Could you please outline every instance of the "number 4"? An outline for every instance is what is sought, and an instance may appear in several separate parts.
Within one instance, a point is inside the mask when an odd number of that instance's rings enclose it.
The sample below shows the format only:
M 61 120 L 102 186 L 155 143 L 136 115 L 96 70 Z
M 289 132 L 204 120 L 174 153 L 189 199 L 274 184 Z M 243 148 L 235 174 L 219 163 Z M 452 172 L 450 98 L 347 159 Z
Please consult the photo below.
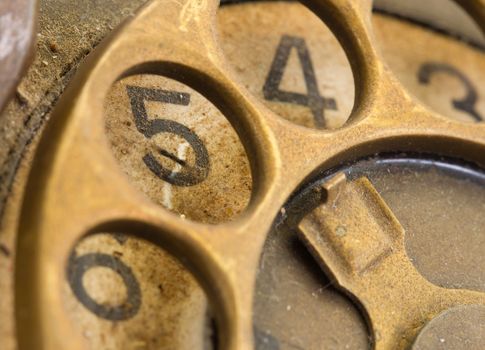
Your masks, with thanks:
M 318 128 L 325 128 L 325 121 L 324 110 L 327 109 L 337 110 L 336 100 L 332 98 L 325 98 L 320 94 L 313 66 L 307 46 L 303 38 L 284 35 L 281 40 L 278 47 L 263 89 L 264 98 L 271 101 L 294 103 L 308 107 L 312 112 L 314 119 L 315 126 Z M 303 72 L 307 93 L 306 95 L 299 93 L 280 90 L 279 88 L 292 48 L 296 48 L 298 56 Z

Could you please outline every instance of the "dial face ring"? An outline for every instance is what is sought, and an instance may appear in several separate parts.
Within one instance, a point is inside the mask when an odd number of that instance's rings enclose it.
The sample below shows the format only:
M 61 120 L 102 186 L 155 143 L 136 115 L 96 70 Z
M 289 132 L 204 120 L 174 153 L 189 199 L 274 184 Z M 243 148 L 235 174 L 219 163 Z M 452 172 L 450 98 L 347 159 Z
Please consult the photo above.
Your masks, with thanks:
M 318 172 L 343 162 L 381 152 L 428 152 L 460 158 L 485 167 L 485 130 L 482 124 L 469 125 L 446 119 L 427 109 L 413 100 L 389 72 L 375 48 L 368 23 L 371 8 L 358 1 L 309 1 L 306 5 L 324 20 L 342 44 L 350 61 L 356 83 L 355 107 L 348 122 L 340 129 L 329 131 L 306 129 L 282 120 L 262 105 L 239 83 L 227 62 L 216 38 L 214 19 L 218 4 L 214 2 L 150 2 L 89 58 L 59 104 L 35 158 L 22 211 L 17 254 L 17 265 L 28 264 L 32 269 L 19 269 L 16 274 L 16 317 L 20 349 L 40 344 L 45 348 L 83 348 L 61 305 L 59 292 L 72 247 L 84 236 L 92 233 L 124 231 L 162 246 L 177 256 L 188 257 L 184 261 L 205 288 L 216 312 L 223 346 L 230 349 L 252 348 L 252 304 L 257 266 L 265 238 L 274 218 L 295 189 Z M 243 142 L 250 161 L 254 184 L 251 202 L 246 210 L 229 223 L 208 225 L 186 221 L 154 205 L 136 191 L 118 170 L 104 134 L 103 101 L 113 83 L 120 78 L 141 73 L 158 74 L 179 80 L 195 89 L 216 105 L 230 121 Z M 63 338 L 56 335 L 59 324 L 63 329 Z M 45 281 L 38 276 L 50 276 Z M 484 3 L 475 1 L 473 7 Z M 311 153 L 311 158 L 300 156 Z

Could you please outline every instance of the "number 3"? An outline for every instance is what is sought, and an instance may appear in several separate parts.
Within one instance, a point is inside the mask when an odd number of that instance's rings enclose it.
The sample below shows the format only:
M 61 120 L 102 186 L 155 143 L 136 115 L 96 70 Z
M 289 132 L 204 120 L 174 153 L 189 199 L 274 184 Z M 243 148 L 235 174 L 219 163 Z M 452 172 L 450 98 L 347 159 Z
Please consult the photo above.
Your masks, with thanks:
M 466 96 L 462 99 L 452 99 L 453 106 L 457 109 L 467 113 L 477 122 L 483 121 L 483 118 L 475 108 L 475 105 L 478 99 L 478 95 L 474 86 L 465 75 L 453 66 L 447 64 L 432 62 L 425 62 L 420 68 L 418 75 L 419 82 L 423 84 L 429 84 L 431 76 L 436 73 L 445 73 L 449 75 L 457 77 L 461 81 L 465 87 L 467 92 Z

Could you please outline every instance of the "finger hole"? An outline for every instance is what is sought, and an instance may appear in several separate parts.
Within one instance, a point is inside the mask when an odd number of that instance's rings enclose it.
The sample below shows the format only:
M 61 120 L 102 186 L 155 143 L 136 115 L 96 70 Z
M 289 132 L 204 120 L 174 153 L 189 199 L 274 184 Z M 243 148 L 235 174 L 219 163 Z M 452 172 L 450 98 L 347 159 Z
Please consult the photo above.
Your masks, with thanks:
M 378 0 L 374 2 L 373 29 L 381 51 L 386 62 L 404 86 L 420 101 L 434 111 L 449 118 L 463 122 L 481 122 L 485 117 L 485 90 L 482 82 L 485 77 L 485 40 L 477 25 L 468 14 L 453 1 L 429 1 L 425 3 L 414 1 L 405 2 Z

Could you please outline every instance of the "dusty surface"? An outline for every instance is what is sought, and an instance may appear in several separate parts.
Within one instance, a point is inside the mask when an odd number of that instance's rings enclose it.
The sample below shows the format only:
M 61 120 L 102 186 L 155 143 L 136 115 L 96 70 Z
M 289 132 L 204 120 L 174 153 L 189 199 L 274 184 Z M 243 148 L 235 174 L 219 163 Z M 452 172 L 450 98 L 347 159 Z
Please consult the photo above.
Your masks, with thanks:
M 374 185 L 406 231 L 405 239 L 407 252 L 417 269 L 422 275 L 435 284 L 449 288 L 461 288 L 485 291 L 485 270 L 481 267 L 485 266 L 485 219 L 482 214 L 485 207 L 485 182 L 482 177 L 473 177 L 461 179 L 456 176 L 433 167 L 426 171 L 411 168 L 405 169 L 395 166 L 386 171 L 381 171 L 371 176 Z
M 155 202 L 189 219 L 209 223 L 215 223 L 227 220 L 243 210 L 248 203 L 252 184 L 248 160 L 240 140 L 228 121 L 219 110 L 200 94 L 185 85 L 164 77 L 149 75 L 126 78 L 116 83 L 109 94 L 106 103 L 106 130 L 115 156 L 119 161 L 121 168 L 130 178 L 135 186 Z M 154 136 L 146 137 L 137 127 L 144 108 L 149 122 L 169 119 L 177 124 L 169 125 L 165 131 L 154 131 Z M 127 89 L 131 87 L 143 88 L 142 93 L 134 89 L 131 98 L 144 93 L 150 95 L 152 100 L 145 100 L 139 109 L 132 107 Z M 171 178 L 163 179 L 153 166 L 148 166 L 144 160 L 147 155 L 152 155 L 155 162 L 167 170 Z M 153 100 L 165 96 L 175 96 L 175 100 L 166 102 Z M 198 161 L 202 161 L 200 174 L 190 168 L 196 167 Z M 176 100 L 181 93 L 186 100 Z M 181 177 L 182 172 L 188 175 L 187 180 Z M 180 124 L 188 128 L 179 130 Z M 172 159 L 168 157 L 177 157 L 178 163 Z M 191 136 L 196 139 L 190 144 Z M 171 131 L 172 126 L 177 129 Z
M 50 111 L 82 60 L 99 42 L 104 37 L 124 19 L 132 15 L 145 0 L 134 0 L 73 1 L 63 0 L 47 0 L 40 2 L 39 31 L 37 35 L 36 57 L 26 76 L 17 89 L 15 97 L 7 107 L 0 119 L 0 212 L 2 212 L 24 148 L 31 142 L 35 134 L 48 118 Z M 103 11 L 99 10 L 101 4 Z
M 75 256 L 66 280 L 64 293 L 66 308 L 81 333 L 92 349 L 191 349 L 200 348 L 205 339 L 210 339 L 209 319 L 207 313 L 207 300 L 194 278 L 175 260 L 159 248 L 149 243 L 122 235 L 109 235 L 105 234 L 86 238 L 75 249 Z M 86 308 L 87 301 L 82 297 L 74 297 L 73 290 L 79 295 L 84 290 L 94 301 L 94 307 Z M 79 274 L 83 286 L 76 285 L 74 281 L 77 274 L 74 269 L 83 270 L 89 265 L 84 274 Z M 106 258 L 112 265 L 106 266 Z M 87 260 L 93 264 L 88 265 Z
M 430 350 L 438 348 L 442 350 L 477 350 L 485 348 L 485 339 L 483 336 L 483 329 L 485 321 L 485 310 L 483 306 L 473 305 L 454 308 L 443 313 L 427 325 L 421 332 L 412 348 L 414 350 Z
M 467 170 L 468 174 L 428 162 L 424 165 L 415 161 L 405 163 L 392 161 L 379 165 L 370 160 L 351 167 L 347 171 L 356 177 L 367 176 L 405 230 L 406 251 L 419 272 L 432 283 L 448 288 L 462 288 L 485 291 L 484 254 L 485 247 L 484 220 L 483 215 L 485 192 L 485 180 L 483 173 Z M 293 217 L 298 215 L 298 208 L 290 203 L 278 219 L 268 238 L 260 263 L 255 302 L 255 326 L 261 343 L 261 349 L 318 349 L 324 344 L 323 348 L 342 349 L 362 349 L 368 347 L 367 329 L 357 307 L 333 288 L 330 282 L 297 236 Z
M 428 107 L 444 116 L 465 122 L 475 122 L 477 114 L 482 120 L 485 120 L 485 87 L 483 83 L 485 76 L 485 50 L 476 49 L 458 41 L 452 40 L 445 36 L 399 20 L 391 20 L 383 16 L 373 16 L 374 30 L 379 47 L 386 62 L 408 91 Z M 461 107 L 457 107 L 453 101 L 464 101 Z
M 35 60 L 17 90 L 14 98 L 0 117 L 0 271 L 0 308 L 1 312 L 0 329 L 2 349 L 15 349 L 15 341 L 13 323 L 13 293 L 12 289 L 13 263 L 15 256 L 15 238 L 20 201 L 33 150 L 38 139 L 38 133 L 49 118 L 50 111 L 75 71 L 77 66 L 101 39 L 125 18 L 133 13 L 144 1 L 139 0 L 70 1 L 66 0 L 40 1 L 39 31 L 37 39 Z M 101 3 L 103 11 L 99 11 Z
M 298 4 L 272 3 L 260 3 L 247 5 L 230 5 L 222 9 L 218 18 L 218 25 L 221 43 L 227 58 L 231 62 L 241 81 L 252 93 L 258 97 L 271 109 L 284 118 L 297 124 L 309 127 L 317 127 L 314 114 L 309 106 L 292 102 L 292 98 L 283 99 L 289 102 L 282 102 L 265 98 L 264 87 L 269 79 L 272 64 L 276 57 L 280 60 L 282 75 L 278 88 L 282 91 L 307 95 L 309 82 L 305 80 L 305 74 L 314 74 L 317 88 L 311 87 L 310 91 L 328 99 L 334 99 L 336 103 L 335 108 L 324 108 L 323 114 L 328 128 L 340 127 L 347 119 L 353 106 L 354 96 L 354 87 L 351 69 L 342 48 L 326 26 L 306 8 Z M 288 56 L 281 54 L 281 40 L 285 37 L 292 39 L 287 46 L 290 51 Z M 311 64 L 306 64 L 300 55 L 305 47 Z M 301 47 L 295 39 L 302 41 Z M 239 14 L 244 7 L 244 15 Z
M 305 247 L 297 237 L 295 228 L 277 224 L 268 237 L 260 263 L 254 306 L 254 320 L 258 344 L 257 349 L 364 349 L 369 348 L 369 339 L 365 323 L 359 311 L 349 299 L 333 288 L 330 281 L 321 270 Z
M 189 219 L 214 223 L 229 220 L 246 206 L 251 188 L 247 157 L 236 134 L 218 110 L 193 90 L 169 79 L 150 76 L 136 76 L 121 81 L 114 86 L 106 104 L 106 131 L 121 170 L 132 180 L 133 184 L 155 202 Z M 315 123 L 322 98 L 334 100 L 336 109 L 326 103 L 323 113 L 326 127 L 338 127 L 347 119 L 353 104 L 354 87 L 349 65 L 336 40 L 314 16 L 300 5 L 289 3 L 253 3 L 223 7 L 218 14 L 220 42 L 244 85 L 277 113 L 292 122 L 309 127 L 323 127 Z M 49 112 L 79 63 L 104 36 L 124 17 L 130 16 L 141 1 L 110 0 L 102 2 L 103 11 L 99 11 L 100 2 L 85 1 L 47 0 L 41 3 L 40 31 L 36 60 L 17 92 L 17 96 L 0 119 L 0 208 L 3 214 L 0 230 L 0 333 L 3 349 L 14 349 L 12 299 L 13 260 L 19 205 L 37 134 L 49 117 Z M 141 293 L 138 311 L 127 319 L 115 321 L 98 316 L 80 303 L 66 279 L 65 302 L 81 332 L 93 348 L 149 348 L 202 347 L 208 341 L 206 300 L 195 281 L 176 261 L 161 250 L 144 242 L 129 238 L 123 243 L 109 235 L 90 237 L 76 248 L 77 256 L 95 253 L 105 254 L 129 267 L 138 282 Z M 405 86 L 422 101 L 447 116 L 468 122 L 474 120 L 469 107 L 480 116 L 485 115 L 485 61 L 482 52 L 446 37 L 394 19 L 375 15 L 374 28 L 386 61 Z M 292 263 L 292 243 L 269 240 L 266 256 L 280 253 L 285 266 L 271 268 L 271 259 L 263 259 L 272 277 L 264 282 L 269 288 L 257 301 L 256 308 L 264 304 L 278 315 L 257 323 L 257 347 L 269 349 L 277 345 L 266 330 L 275 327 L 282 331 L 296 319 L 304 320 L 286 334 L 280 348 L 299 347 L 298 330 L 309 330 L 308 349 L 325 337 L 336 348 L 361 348 L 367 345 L 367 333 L 359 313 L 348 300 L 330 288 L 325 277 L 317 271 L 309 272 L 310 260 Z M 169 132 L 159 132 L 148 138 L 137 128 L 127 86 L 178 92 L 191 95 L 188 104 L 144 102 L 148 120 L 167 119 L 184 125 L 200 140 L 207 152 L 209 167 L 203 166 L 189 186 L 174 185 L 175 174 L 197 164 L 197 155 L 184 138 Z M 127 290 L 120 275 L 105 267 L 88 269 L 83 280 L 83 287 L 95 302 L 109 309 L 121 305 L 131 311 Z M 423 275 L 435 271 L 448 279 L 435 282 L 471 286 L 458 274 L 448 274 L 444 261 L 450 257 L 445 254 L 430 262 L 427 256 L 419 258 L 418 266 Z M 460 77 L 448 69 L 430 73 L 428 84 L 420 83 L 418 74 L 423 64 L 430 62 L 448 65 L 461 72 Z M 463 75 L 476 93 L 476 102 L 465 104 L 466 110 L 453 107 L 452 98 L 462 99 L 466 92 Z M 172 182 L 163 179 L 142 160 L 146 154 L 153 154 L 157 163 L 167 169 Z M 449 229 L 450 241 L 440 240 L 444 252 L 456 255 L 459 245 L 456 230 Z M 463 206 L 469 197 L 478 201 L 481 193 L 465 186 L 448 190 L 459 193 Z M 419 235 L 408 244 L 429 244 L 440 239 L 439 231 L 431 231 L 431 236 Z M 467 254 L 460 254 L 460 269 L 468 269 L 481 259 Z M 276 56 L 280 59 L 281 82 L 273 73 L 273 84 L 266 84 Z M 312 87 L 313 103 L 301 103 L 301 96 L 308 96 L 307 86 L 314 77 L 318 88 Z M 289 300 L 282 298 L 276 306 L 273 301 L 278 298 L 276 285 L 288 292 Z M 403 191 L 415 191 L 397 180 L 393 186 Z M 275 91 L 295 93 L 277 100 Z M 442 200 L 438 192 L 430 191 L 428 199 Z M 283 36 L 286 40 L 287 58 L 282 47 Z M 177 157 L 180 162 L 168 159 L 167 154 Z M 312 69 L 302 63 L 312 61 Z M 459 212 L 451 218 L 460 217 L 465 212 Z M 353 330 L 342 334 L 342 329 Z

